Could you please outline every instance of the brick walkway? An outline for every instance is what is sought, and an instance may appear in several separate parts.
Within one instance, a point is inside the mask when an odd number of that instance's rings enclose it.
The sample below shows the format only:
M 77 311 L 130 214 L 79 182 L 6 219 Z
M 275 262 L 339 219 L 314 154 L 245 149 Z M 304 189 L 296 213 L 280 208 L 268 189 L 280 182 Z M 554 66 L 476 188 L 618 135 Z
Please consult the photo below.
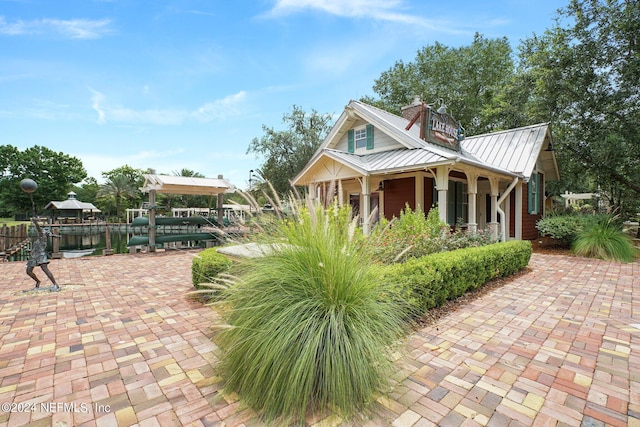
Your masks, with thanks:
M 51 269 L 64 289 L 58 293 L 21 294 L 32 285 L 21 263 L 0 263 L 0 405 L 0 426 L 85 426 L 262 425 L 235 397 L 220 395 L 220 379 L 214 375 L 216 346 L 210 341 L 214 312 L 189 298 L 191 260 L 195 252 L 182 252 L 52 260 Z M 470 303 L 408 338 L 406 353 L 398 357 L 397 386 L 387 395 L 379 397 L 366 415 L 356 416 L 349 425 L 384 426 L 521 426 L 605 426 L 640 426 L 640 263 L 622 264 L 564 256 L 533 254 L 530 272 Z M 310 416 L 307 423 L 321 426 L 348 425 L 333 415 Z

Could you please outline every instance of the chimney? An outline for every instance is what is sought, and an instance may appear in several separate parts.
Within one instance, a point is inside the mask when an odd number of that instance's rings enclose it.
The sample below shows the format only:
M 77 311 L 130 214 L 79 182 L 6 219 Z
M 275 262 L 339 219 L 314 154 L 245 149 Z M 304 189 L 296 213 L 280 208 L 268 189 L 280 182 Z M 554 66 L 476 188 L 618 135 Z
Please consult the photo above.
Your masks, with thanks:
M 419 96 L 415 96 L 412 104 L 405 106 L 401 108 L 401 113 L 402 117 L 411 122 L 415 117 L 421 110 L 423 104 Z

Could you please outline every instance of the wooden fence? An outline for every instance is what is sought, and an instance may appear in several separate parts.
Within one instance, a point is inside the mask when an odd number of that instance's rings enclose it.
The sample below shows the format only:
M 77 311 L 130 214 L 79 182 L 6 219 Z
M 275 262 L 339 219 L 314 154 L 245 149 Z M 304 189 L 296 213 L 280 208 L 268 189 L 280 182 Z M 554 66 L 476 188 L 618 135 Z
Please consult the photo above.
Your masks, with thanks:
M 29 244 L 28 229 L 28 224 L 20 224 L 12 226 L 7 226 L 5 223 L 0 229 L 0 262 L 11 258 L 15 254 L 20 251 Z

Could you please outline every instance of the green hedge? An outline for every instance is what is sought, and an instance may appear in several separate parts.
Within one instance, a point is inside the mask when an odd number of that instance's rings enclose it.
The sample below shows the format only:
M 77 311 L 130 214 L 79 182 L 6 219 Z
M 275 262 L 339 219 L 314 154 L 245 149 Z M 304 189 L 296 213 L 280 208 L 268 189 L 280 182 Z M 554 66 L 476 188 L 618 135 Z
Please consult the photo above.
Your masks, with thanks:
M 379 267 L 381 279 L 392 286 L 390 298 L 404 303 L 409 317 L 420 316 L 430 309 L 442 305 L 445 301 L 459 297 L 469 290 L 475 289 L 493 279 L 508 276 L 517 272 L 528 265 L 532 252 L 531 243 L 527 241 L 510 241 L 485 246 L 468 248 L 433 254 L 410 260 L 405 263 Z
M 192 284 L 197 287 L 200 283 L 210 283 L 221 273 L 229 271 L 232 265 L 232 261 L 224 255 L 217 252 L 216 248 L 210 248 L 202 251 L 192 260 Z

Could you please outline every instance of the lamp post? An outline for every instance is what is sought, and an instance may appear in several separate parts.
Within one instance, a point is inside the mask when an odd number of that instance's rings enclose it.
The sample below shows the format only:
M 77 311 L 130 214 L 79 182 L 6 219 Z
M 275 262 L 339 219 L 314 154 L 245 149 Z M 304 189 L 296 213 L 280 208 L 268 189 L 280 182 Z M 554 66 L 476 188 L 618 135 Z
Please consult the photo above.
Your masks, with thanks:
M 252 178 L 254 170 L 252 168 L 249 172 L 249 193 L 251 193 L 252 189 Z M 249 212 L 251 212 L 251 205 L 252 203 L 249 199 Z

